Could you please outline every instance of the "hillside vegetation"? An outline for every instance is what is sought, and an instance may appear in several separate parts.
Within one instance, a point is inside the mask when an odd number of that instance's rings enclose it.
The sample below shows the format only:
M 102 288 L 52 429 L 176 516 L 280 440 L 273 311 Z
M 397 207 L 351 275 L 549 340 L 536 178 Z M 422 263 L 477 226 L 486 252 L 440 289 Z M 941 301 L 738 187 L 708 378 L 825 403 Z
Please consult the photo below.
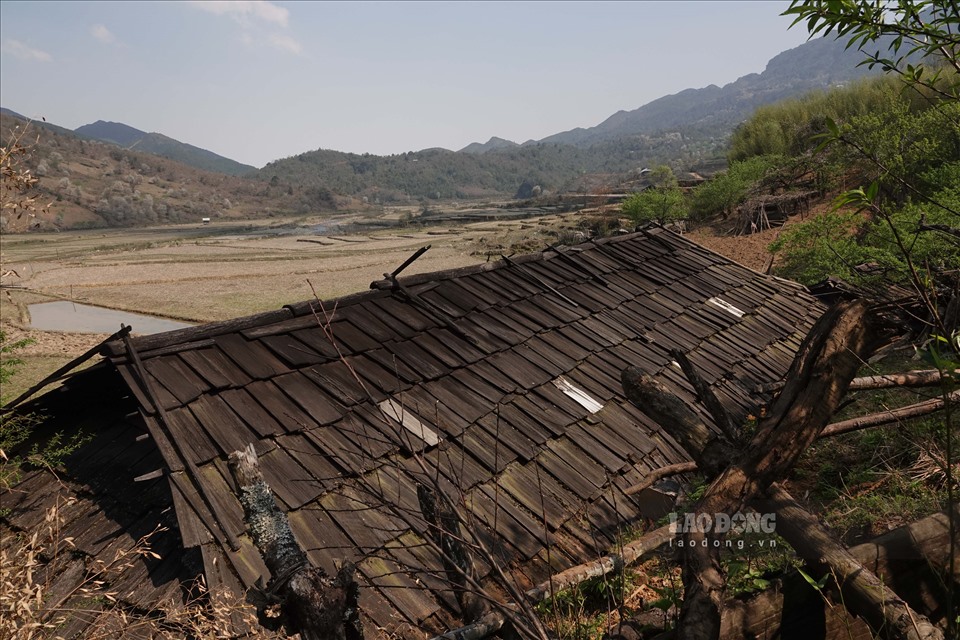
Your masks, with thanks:
M 820 93 L 761 109 L 735 133 L 731 143 L 731 160 L 735 164 L 765 159 L 776 169 L 804 170 L 803 176 L 822 192 L 860 187 L 861 201 L 847 200 L 848 204 L 785 231 L 771 248 L 782 256 L 779 274 L 808 284 L 833 276 L 859 283 L 879 281 L 905 284 L 911 278 L 909 261 L 932 276 L 956 280 L 960 264 L 960 244 L 954 231 L 960 209 L 960 101 L 939 99 L 932 91 L 904 91 L 898 79 L 884 78 L 825 93 Z M 819 146 L 822 136 L 831 134 L 841 143 L 825 148 Z
M 355 205 L 350 200 L 336 197 L 328 191 L 276 186 L 242 178 L 204 170 L 151 154 L 121 148 L 114 144 L 81 138 L 68 130 L 25 120 L 5 113 L 0 115 L 0 135 L 5 146 L 18 137 L 25 150 L 23 165 L 39 180 L 34 189 L 37 203 L 41 208 L 30 221 L 3 220 L 6 230 L 118 227 L 173 223 L 200 222 L 202 218 L 232 218 L 267 217 L 280 213 L 315 213 Z
M 833 276 L 864 287 L 876 284 L 910 284 L 918 272 L 954 288 L 960 280 L 960 232 L 956 229 L 960 210 L 960 101 L 938 97 L 934 91 L 921 88 L 904 92 L 901 80 L 884 75 L 826 91 L 817 91 L 760 108 L 732 134 L 728 152 L 729 167 L 705 183 L 684 192 L 669 175 L 653 180 L 653 187 L 631 195 L 621 209 L 636 222 L 688 220 L 723 227 L 727 233 L 748 234 L 784 222 L 789 215 L 805 212 L 812 202 L 824 202 L 824 212 L 784 228 L 770 248 L 777 255 L 775 273 L 809 285 Z M 855 189 L 834 206 L 828 204 L 840 192 Z M 942 78 L 945 85 L 955 82 L 956 73 Z M 835 144 L 823 145 L 826 137 L 834 138 Z
M 219 155 L 212 152 L 168 137 L 159 133 L 147 133 L 121 123 L 101 121 L 82 126 L 74 130 L 79 136 L 107 142 L 113 142 L 125 148 L 161 156 L 204 170 L 239 176 L 254 173 L 256 168 Z

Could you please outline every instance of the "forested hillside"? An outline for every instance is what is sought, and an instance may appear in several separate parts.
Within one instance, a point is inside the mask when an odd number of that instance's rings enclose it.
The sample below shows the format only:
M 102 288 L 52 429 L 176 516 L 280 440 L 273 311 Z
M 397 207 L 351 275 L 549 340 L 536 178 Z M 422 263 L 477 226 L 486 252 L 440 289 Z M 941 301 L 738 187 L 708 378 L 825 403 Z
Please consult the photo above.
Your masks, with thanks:
M 219 155 L 207 150 L 174 139 L 159 133 L 147 133 L 121 123 L 101 121 L 78 127 L 74 132 L 83 137 L 109 142 L 113 142 L 124 148 L 157 155 L 189 165 L 199 169 L 239 176 L 255 172 L 256 168 Z
M 470 198 L 488 196 L 513 196 L 524 182 L 539 185 L 547 192 L 575 191 L 581 188 L 580 179 L 589 174 L 626 174 L 652 163 L 670 163 L 679 169 L 721 152 L 725 140 L 718 138 L 688 140 L 683 133 L 673 132 L 655 136 L 643 135 L 611 141 L 585 149 L 561 144 L 539 144 L 493 150 L 482 154 L 434 149 L 388 156 L 360 155 L 327 150 L 318 150 L 270 163 L 259 172 L 259 179 L 268 183 L 293 184 L 316 188 L 327 188 L 338 193 L 386 203 L 423 199 Z
M 258 173 L 261 180 L 329 188 L 337 193 L 366 197 L 372 201 L 391 202 L 412 199 L 462 198 L 514 194 L 523 182 L 539 185 L 547 192 L 575 191 L 597 181 L 583 181 L 585 175 L 625 174 L 659 164 L 667 164 L 675 170 L 689 170 L 706 161 L 723 156 L 732 131 L 759 106 L 817 89 L 845 83 L 871 72 L 859 64 L 859 55 L 831 38 L 819 38 L 778 55 L 770 61 L 763 73 L 751 74 L 725 86 L 690 89 L 654 101 L 631 112 L 618 112 L 596 127 L 565 132 L 521 145 L 495 137 L 483 144 L 475 143 L 456 153 L 438 148 L 389 156 L 360 155 L 320 149 L 270 163 Z

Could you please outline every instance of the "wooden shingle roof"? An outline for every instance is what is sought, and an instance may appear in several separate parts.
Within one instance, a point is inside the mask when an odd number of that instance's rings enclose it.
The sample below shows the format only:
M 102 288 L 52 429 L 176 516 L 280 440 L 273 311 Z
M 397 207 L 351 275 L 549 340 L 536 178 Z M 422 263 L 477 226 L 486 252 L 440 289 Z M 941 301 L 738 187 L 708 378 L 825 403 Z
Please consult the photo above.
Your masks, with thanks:
M 168 480 L 154 472 L 165 464 L 129 398 L 107 390 L 123 390 L 116 372 L 99 365 L 83 372 L 28 407 L 45 420 L 35 435 L 42 439 L 58 433 L 62 435 L 61 445 L 72 442 L 76 433 L 89 440 L 54 470 L 44 467 L 26 468 L 15 485 L 0 488 L 0 546 L 10 553 L 7 562 L 24 562 L 26 556 L 10 548 L 35 535 L 43 546 L 44 566 L 36 571 L 34 585 L 43 585 L 45 622 L 55 625 L 58 638 L 114 637 L 142 638 L 136 629 L 122 623 L 118 611 L 152 611 L 162 604 L 171 610 L 185 606 L 189 595 L 183 584 L 190 585 L 204 568 L 199 549 L 184 549 L 177 527 Z M 83 592 L 95 578 L 106 582 L 101 592 L 111 593 L 115 602 Z M 140 554 L 146 540 L 155 556 Z
M 521 583 L 532 584 L 551 573 L 595 557 L 616 544 L 625 527 L 644 519 L 639 499 L 623 492 L 654 468 L 688 459 L 675 442 L 624 398 L 620 372 L 632 364 L 660 377 L 680 397 L 693 402 L 693 392 L 669 352 L 680 348 L 713 386 L 733 417 L 743 419 L 759 402 L 750 390 L 783 377 L 802 339 L 823 309 L 801 286 L 755 273 L 670 232 L 656 229 L 448 272 L 383 280 L 369 291 L 326 303 L 306 302 L 246 318 L 109 344 L 105 351 L 137 400 L 145 424 L 164 462 L 183 546 L 201 549 L 208 584 L 242 590 L 270 577 L 247 533 L 225 458 L 253 442 L 263 471 L 312 562 L 330 571 L 345 559 L 357 563 L 362 584 L 361 607 L 375 626 L 403 635 L 405 627 L 437 632 L 458 625 L 456 604 L 435 576 L 443 564 L 421 541 L 426 529 L 417 505 L 416 482 L 427 477 L 444 487 Z

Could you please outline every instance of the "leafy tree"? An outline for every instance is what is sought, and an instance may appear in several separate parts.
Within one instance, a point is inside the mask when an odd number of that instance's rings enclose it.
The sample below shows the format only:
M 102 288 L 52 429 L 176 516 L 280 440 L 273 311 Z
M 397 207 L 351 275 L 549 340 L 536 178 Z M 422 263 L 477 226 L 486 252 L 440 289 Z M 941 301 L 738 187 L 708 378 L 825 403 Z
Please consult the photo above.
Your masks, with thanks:
M 903 80 L 905 88 L 927 99 L 931 109 L 888 112 L 872 123 L 866 116 L 850 123 L 850 129 L 827 118 L 821 146 L 840 146 L 865 165 L 874 167 L 874 178 L 868 185 L 843 193 L 837 200 L 838 208 L 847 205 L 864 214 L 853 233 L 840 233 L 825 249 L 841 256 L 853 239 L 912 286 L 925 308 L 931 336 L 920 352 L 942 373 L 941 395 L 945 409 L 943 424 L 936 430 L 935 443 L 943 450 L 950 546 L 948 566 L 955 566 L 959 549 L 954 542 L 960 525 L 956 518 L 955 453 L 957 444 L 954 417 L 956 406 L 948 395 L 958 382 L 954 371 L 960 364 L 960 331 L 946 321 L 960 298 L 957 293 L 960 246 L 960 181 L 960 14 L 956 0 L 793 0 L 785 14 L 797 16 L 794 24 L 805 22 L 810 35 L 836 33 L 865 54 L 864 65 L 880 67 Z M 960 637 L 960 614 L 954 580 L 947 580 L 944 614 L 947 638 Z M 810 258 L 821 259 L 826 253 L 818 250 Z M 881 39 L 892 38 L 885 47 Z
M 866 55 L 863 63 L 872 68 L 879 65 L 886 71 L 897 74 L 912 87 L 924 87 L 944 98 L 954 100 L 960 99 L 960 13 L 955 0 L 793 0 L 784 14 L 796 16 L 793 25 L 803 22 L 811 36 L 836 33 L 837 37 L 848 38 L 848 47 L 855 46 Z M 885 37 L 892 38 L 884 51 L 879 48 L 873 51 L 864 47 L 874 47 Z
M 621 206 L 621 212 L 638 224 L 649 222 L 664 224 L 687 218 L 688 214 L 688 206 L 684 195 L 672 170 L 667 165 L 660 165 L 651 171 L 649 177 L 651 184 L 644 190 L 633 194 L 624 201 Z
M 892 2 L 795 0 L 785 14 L 797 16 L 794 24 L 804 20 L 811 35 L 835 32 L 865 53 L 864 64 L 880 65 L 906 82 L 907 93 L 887 94 L 885 100 L 866 113 L 852 115 L 844 123 L 825 116 L 819 147 L 837 155 L 859 172 L 853 177 L 869 184 L 840 195 L 838 206 L 850 206 L 863 213 L 863 222 L 848 228 L 855 238 L 887 272 L 889 278 L 911 284 L 926 304 L 934 330 L 942 335 L 949 333 L 941 320 L 934 290 L 938 266 L 952 264 L 957 252 L 956 220 L 960 213 L 951 196 L 956 185 L 953 166 L 960 154 L 960 62 L 960 37 L 955 33 L 960 20 L 951 0 L 897 0 Z M 838 254 L 847 241 L 845 236 L 824 247 Z M 947 231 L 938 237 L 928 222 L 936 218 Z M 864 48 L 890 42 L 885 53 Z M 793 251 L 789 234 L 781 247 Z
M 731 138 L 728 159 L 731 163 L 759 155 L 794 156 L 813 151 L 817 145 L 814 136 L 827 132 L 826 121 L 831 120 L 839 122 L 880 109 L 901 92 L 901 85 L 893 78 L 882 76 L 864 78 L 845 87 L 814 91 L 802 96 L 758 107 L 748 120 L 736 128 Z M 921 96 L 904 96 L 904 100 L 922 101 Z

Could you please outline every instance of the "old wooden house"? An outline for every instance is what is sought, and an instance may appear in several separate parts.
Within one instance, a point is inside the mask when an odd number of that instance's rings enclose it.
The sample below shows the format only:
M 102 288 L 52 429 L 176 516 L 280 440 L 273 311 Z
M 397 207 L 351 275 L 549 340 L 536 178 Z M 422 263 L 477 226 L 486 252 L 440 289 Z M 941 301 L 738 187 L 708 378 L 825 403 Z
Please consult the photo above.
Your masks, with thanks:
M 111 585 L 123 607 L 147 612 L 164 600 L 186 598 L 181 583 L 202 573 L 210 589 L 250 590 L 271 578 L 248 534 L 227 466 L 227 454 L 253 443 L 264 474 L 313 564 L 331 571 L 346 559 L 357 564 L 367 637 L 381 633 L 417 637 L 460 626 L 459 613 L 435 553 L 426 545 L 414 486 L 428 479 L 452 497 L 510 577 L 525 586 L 605 552 L 653 515 L 641 496 L 624 493 L 654 468 L 687 459 L 675 442 L 624 398 L 620 372 L 632 364 L 659 375 L 679 397 L 693 401 L 693 392 L 669 352 L 681 348 L 712 385 L 730 413 L 742 420 L 764 401 L 753 389 L 784 377 L 800 342 L 824 308 L 798 285 L 751 271 L 668 231 L 654 229 L 447 272 L 384 279 L 369 290 L 332 301 L 306 301 L 251 317 L 103 344 L 100 363 L 67 377 L 61 386 L 22 407 L 48 415 L 47 430 L 85 431 L 93 438 L 68 458 L 59 472 L 33 469 L 1 497 L 5 530 L 34 531 L 43 521 L 45 507 L 61 503 L 62 535 L 72 537 L 77 551 L 50 568 L 54 597 L 69 609 L 86 564 L 132 546 L 138 538 L 164 526 L 150 539 L 155 556 L 139 558 L 115 577 Z M 99 604 L 74 617 L 62 633 L 69 638 L 96 623 Z

